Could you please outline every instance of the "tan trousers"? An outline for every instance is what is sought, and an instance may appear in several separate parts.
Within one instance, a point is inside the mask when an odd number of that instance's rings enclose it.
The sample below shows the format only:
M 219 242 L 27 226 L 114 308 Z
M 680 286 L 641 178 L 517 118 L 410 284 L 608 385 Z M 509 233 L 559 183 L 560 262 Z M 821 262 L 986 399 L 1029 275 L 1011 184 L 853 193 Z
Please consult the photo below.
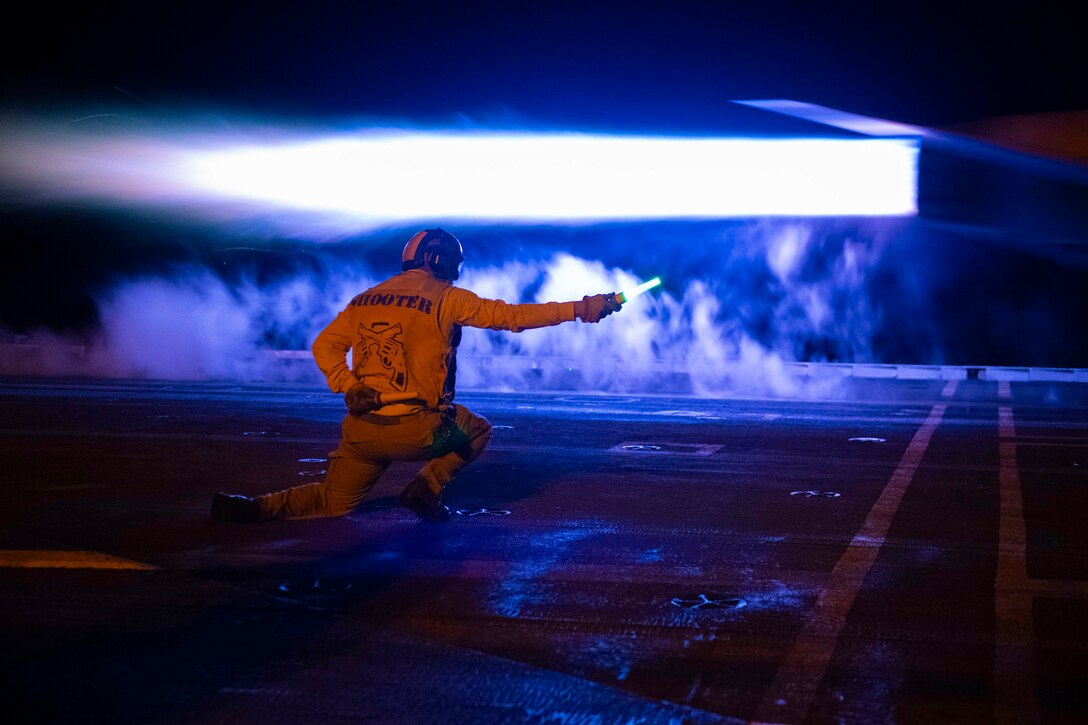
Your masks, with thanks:
M 427 411 L 416 414 L 394 424 L 379 424 L 348 415 L 343 420 L 341 441 L 336 451 L 331 454 L 324 482 L 307 484 L 256 497 L 261 506 L 261 520 L 315 518 L 346 515 L 359 506 L 369 491 L 393 462 L 427 460 L 418 474 L 438 495 L 457 472 L 481 454 L 491 437 L 491 424 L 464 406 L 454 405 L 446 415 Z

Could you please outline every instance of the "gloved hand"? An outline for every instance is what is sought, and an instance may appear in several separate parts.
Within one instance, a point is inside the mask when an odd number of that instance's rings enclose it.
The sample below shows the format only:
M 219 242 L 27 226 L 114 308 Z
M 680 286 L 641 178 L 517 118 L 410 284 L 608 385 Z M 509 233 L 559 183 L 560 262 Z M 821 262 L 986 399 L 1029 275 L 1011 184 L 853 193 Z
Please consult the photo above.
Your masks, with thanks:
M 381 407 L 382 403 L 380 392 L 360 381 L 352 386 L 345 395 L 345 400 L 349 413 L 358 416 L 371 412 Z
M 575 302 L 575 313 L 578 318 L 587 323 L 596 323 L 613 312 L 618 311 L 622 305 L 616 301 L 614 294 L 599 294 L 591 296 L 584 296 L 582 302 Z

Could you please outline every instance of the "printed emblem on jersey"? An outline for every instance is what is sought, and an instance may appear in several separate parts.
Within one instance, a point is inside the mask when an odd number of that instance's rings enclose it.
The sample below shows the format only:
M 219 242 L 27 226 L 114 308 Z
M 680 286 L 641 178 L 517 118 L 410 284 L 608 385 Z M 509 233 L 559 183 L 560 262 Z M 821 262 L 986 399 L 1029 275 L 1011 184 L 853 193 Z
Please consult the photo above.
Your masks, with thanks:
M 361 378 L 368 376 L 378 376 L 386 378 L 393 390 L 403 392 L 407 387 L 407 365 L 404 345 L 401 339 L 403 329 L 401 323 L 391 326 L 383 322 L 377 322 L 372 329 L 360 323 L 358 330 L 360 341 L 356 347 L 357 356 L 354 373 Z

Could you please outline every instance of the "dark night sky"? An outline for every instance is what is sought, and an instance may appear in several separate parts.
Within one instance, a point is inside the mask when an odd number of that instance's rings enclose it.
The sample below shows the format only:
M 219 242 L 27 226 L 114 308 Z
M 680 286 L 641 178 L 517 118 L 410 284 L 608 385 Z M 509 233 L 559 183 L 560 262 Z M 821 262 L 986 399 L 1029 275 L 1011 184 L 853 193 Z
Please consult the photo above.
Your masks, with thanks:
M 71 8 L 45 4 L 5 9 L 0 40 L 0 119 L 52 111 L 72 121 L 97 114 L 133 114 L 157 122 L 247 119 L 353 125 L 377 123 L 706 135 L 784 131 L 785 118 L 732 105 L 729 100 L 786 98 L 924 126 L 953 127 L 996 116 L 1088 110 L 1082 28 L 1059 3 L 703 2 L 590 1 L 246 3 L 222 1 L 215 3 L 90 3 Z M 76 207 L 34 209 L 0 198 L 0 231 L 11 244 L 0 278 L 0 329 L 78 328 L 95 321 L 92 291 L 117 276 L 184 261 L 217 246 L 213 230 L 181 228 L 151 216 L 109 217 Z M 1045 350 L 1029 360 L 1000 325 L 989 347 L 965 350 L 958 357 L 989 362 L 1081 364 L 1088 350 Z M 1082 276 L 1052 266 L 1026 274 L 1022 255 L 1001 266 L 988 248 L 989 267 L 1033 282 L 1025 295 L 1082 288 Z M 1038 329 L 1037 319 L 1052 319 L 1055 329 L 1071 329 L 1064 292 L 1053 294 L 1058 302 L 1032 305 L 1067 311 L 1057 316 L 1033 315 L 1023 329 Z M 944 286 L 959 296 L 943 300 L 941 309 L 970 310 L 958 281 Z M 985 305 L 1000 284 L 971 289 L 970 298 Z M 1007 302 L 1008 309 L 1035 309 L 1018 298 Z M 906 362 L 911 356 L 893 348 L 887 355 Z M 925 318 L 926 311 L 908 310 L 899 316 Z M 948 339 L 975 339 L 953 328 Z
M 949 125 L 990 116 L 1088 108 L 1079 26 L 1058 3 L 993 3 L 639 2 L 558 2 L 216 3 L 88 3 L 71 9 L 39 4 L 29 19 L 18 19 L 7 9 L 2 82 L 2 106 L 94 109 L 115 106 L 183 112 L 194 108 L 276 114 L 302 118 L 380 118 L 443 124 L 458 119 L 481 124 L 547 126 L 577 129 L 714 132 L 729 125 L 729 99 L 789 98 L 925 125 Z

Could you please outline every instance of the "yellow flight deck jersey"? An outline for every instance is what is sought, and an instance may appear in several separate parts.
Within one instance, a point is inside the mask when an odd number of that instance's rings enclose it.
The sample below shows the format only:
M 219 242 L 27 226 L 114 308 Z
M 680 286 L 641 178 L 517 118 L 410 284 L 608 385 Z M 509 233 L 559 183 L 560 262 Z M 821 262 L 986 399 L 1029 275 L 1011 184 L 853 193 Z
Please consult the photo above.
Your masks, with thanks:
M 405 415 L 424 408 L 438 410 L 448 406 L 453 397 L 453 374 L 456 364 L 455 357 L 462 326 L 513 331 L 550 326 L 575 319 L 574 303 L 509 304 L 500 300 L 484 299 L 447 281 L 437 279 L 422 269 L 412 269 L 397 275 L 356 296 L 318 336 L 312 346 L 314 358 L 334 392 L 343 393 L 360 381 L 381 392 L 417 392 L 419 399 L 385 406 L 374 412 L 386 415 Z M 346 364 L 347 350 L 352 350 L 351 369 Z

